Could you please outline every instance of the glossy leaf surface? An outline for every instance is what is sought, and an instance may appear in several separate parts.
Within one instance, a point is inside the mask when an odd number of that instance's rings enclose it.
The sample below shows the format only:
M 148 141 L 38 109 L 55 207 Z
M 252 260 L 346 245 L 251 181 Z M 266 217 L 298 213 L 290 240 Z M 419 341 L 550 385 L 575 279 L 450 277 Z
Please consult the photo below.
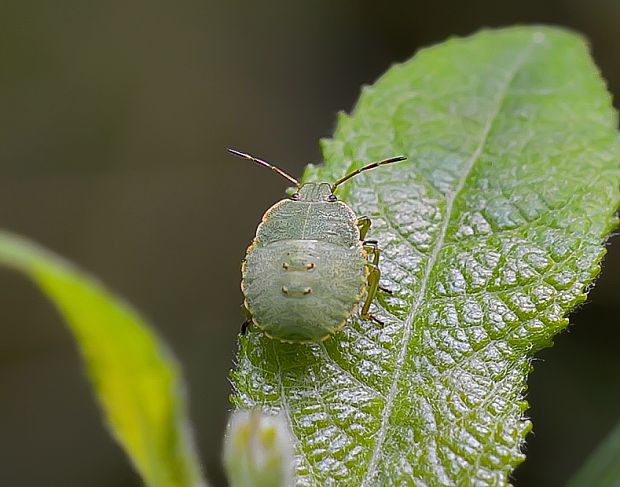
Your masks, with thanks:
M 524 459 L 523 444 L 531 425 L 524 415 L 527 405 L 523 397 L 532 356 L 568 325 L 567 313 L 585 299 L 587 287 L 599 271 L 606 238 L 616 224 L 620 159 L 616 116 L 604 84 L 582 38 L 563 30 L 541 27 L 524 27 L 482 32 L 466 39 L 453 39 L 418 53 L 411 61 L 391 68 L 376 84 L 364 90 L 352 115 L 341 115 L 334 138 L 323 142 L 325 167 L 309 167 L 305 180 L 333 181 L 361 163 L 405 154 L 409 161 L 372 171 L 347 182 L 340 195 L 360 215 L 369 215 L 374 222 L 369 237 L 378 240 L 382 249 L 383 284 L 395 293 L 378 298 L 374 312 L 387 324 L 382 328 L 355 317 L 342 333 L 314 346 L 292 346 L 270 340 L 255 330 L 242 339 L 237 368 L 233 375 L 236 405 L 285 411 L 296 436 L 298 485 L 406 485 L 505 484 L 512 469 Z

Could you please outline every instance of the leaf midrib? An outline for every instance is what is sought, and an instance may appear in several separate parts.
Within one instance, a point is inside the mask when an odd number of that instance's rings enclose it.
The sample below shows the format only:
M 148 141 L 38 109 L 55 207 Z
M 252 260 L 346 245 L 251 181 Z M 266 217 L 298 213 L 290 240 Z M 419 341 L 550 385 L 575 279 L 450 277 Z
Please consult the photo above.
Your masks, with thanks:
M 467 162 L 462 175 L 455 189 L 446 200 L 446 215 L 437 240 L 426 266 L 424 275 L 418 292 L 405 321 L 401 347 L 395 364 L 385 405 L 382 412 L 380 428 L 375 436 L 376 440 L 368 468 L 361 482 L 361 487 L 368 487 L 377 472 L 377 468 L 388 427 L 388 422 L 392 412 L 394 400 L 398 391 L 397 387 L 411 336 L 411 332 L 421 304 L 425 302 L 428 284 L 444 242 L 452 216 L 455 202 L 463 189 L 472 170 L 481 155 L 495 121 L 500 113 L 510 87 L 520 68 L 524 65 L 536 42 L 541 42 L 540 33 L 534 33 L 533 38 L 517 57 L 507 75 L 502 87 L 498 92 L 494 106 L 483 128 L 478 145 Z

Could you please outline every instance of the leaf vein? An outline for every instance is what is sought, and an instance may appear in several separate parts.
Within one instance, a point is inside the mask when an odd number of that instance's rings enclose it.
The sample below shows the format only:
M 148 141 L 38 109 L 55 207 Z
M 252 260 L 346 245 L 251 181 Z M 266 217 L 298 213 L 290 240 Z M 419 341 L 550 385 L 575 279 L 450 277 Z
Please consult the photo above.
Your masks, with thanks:
M 397 392 L 400 373 L 405 360 L 406 351 L 408 348 L 414 321 L 417 316 L 418 310 L 424 299 L 428 283 L 444 242 L 451 219 L 455 201 L 464 187 L 467 179 L 483 150 L 494 123 L 501 110 L 508 91 L 518 71 L 524 64 L 533 47 L 532 40 L 523 50 L 516 59 L 508 73 L 502 87 L 498 92 L 494 106 L 483 128 L 478 145 L 468 161 L 454 191 L 448 196 L 444 220 L 437 241 L 429 258 L 419 292 L 404 323 L 404 331 L 399 352 L 396 361 L 385 406 L 382 413 L 380 427 L 376 435 L 376 439 L 369 465 L 361 483 L 361 487 L 368 487 L 376 475 L 382 448 L 387 432 L 389 419 L 391 415 Z
M 301 455 L 307 466 L 309 474 L 315 483 L 319 485 L 317 476 L 313 469 L 313 465 L 308 458 L 304 449 L 301 445 L 301 443 L 295 432 L 295 425 L 286 396 L 284 384 L 282 380 L 282 369 L 277 351 L 274 348 L 274 354 L 276 361 L 278 372 L 276 375 L 280 392 L 280 401 L 281 409 L 284 413 L 288 423 L 289 423 L 289 430 L 295 442 L 295 448 Z
M 320 347 L 322 351 L 323 356 L 326 362 L 330 363 L 341 373 L 345 376 L 349 377 L 353 381 L 360 387 L 364 389 L 368 389 L 380 398 L 385 400 L 383 392 L 379 390 L 375 387 L 369 384 L 364 383 L 350 371 L 345 369 L 330 355 L 328 350 L 325 346 L 324 343 L 320 343 Z

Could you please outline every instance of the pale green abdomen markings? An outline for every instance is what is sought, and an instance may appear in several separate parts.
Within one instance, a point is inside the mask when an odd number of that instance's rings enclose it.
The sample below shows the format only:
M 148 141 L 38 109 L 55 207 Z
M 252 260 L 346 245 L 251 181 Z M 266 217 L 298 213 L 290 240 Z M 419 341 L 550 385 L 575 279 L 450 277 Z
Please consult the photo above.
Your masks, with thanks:
M 364 294 L 366 279 L 366 259 L 359 242 L 348 247 L 317 240 L 281 240 L 268 244 L 251 247 L 246 257 L 242 286 L 248 308 L 252 315 L 254 322 L 270 336 L 288 341 L 318 341 L 332 334 L 342 326 L 358 304 Z

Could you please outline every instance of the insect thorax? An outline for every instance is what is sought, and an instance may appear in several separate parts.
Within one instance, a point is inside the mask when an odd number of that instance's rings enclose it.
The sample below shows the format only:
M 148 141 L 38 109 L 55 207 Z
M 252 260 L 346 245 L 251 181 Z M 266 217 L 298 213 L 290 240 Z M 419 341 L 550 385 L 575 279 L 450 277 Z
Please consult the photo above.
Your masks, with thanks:
M 260 246 L 283 240 L 311 240 L 322 241 L 349 248 L 350 247 L 359 245 L 359 232 L 356 226 L 356 217 L 353 211 L 343 202 L 282 200 L 270 208 L 266 213 L 257 231 L 255 244 Z
M 313 202 L 317 202 L 328 201 L 328 199 L 332 194 L 332 189 L 330 183 L 306 183 L 301 186 L 297 192 L 299 196 L 299 201 Z

